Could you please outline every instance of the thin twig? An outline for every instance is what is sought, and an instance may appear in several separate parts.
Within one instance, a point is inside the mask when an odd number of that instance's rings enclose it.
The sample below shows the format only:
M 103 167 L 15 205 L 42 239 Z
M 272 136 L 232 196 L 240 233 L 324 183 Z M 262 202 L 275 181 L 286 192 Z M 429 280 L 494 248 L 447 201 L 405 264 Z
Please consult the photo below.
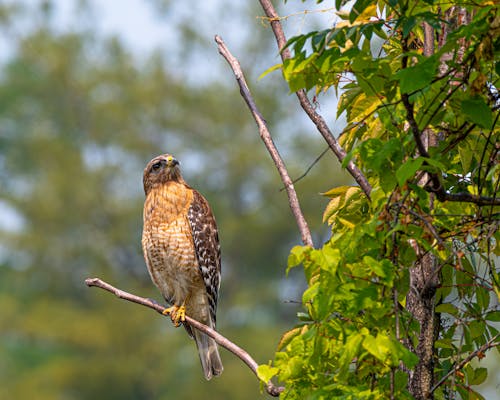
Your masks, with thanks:
M 326 147 L 320 154 L 307 168 L 299 177 L 295 178 L 292 182 L 294 184 L 303 179 L 320 160 L 328 151 L 330 147 Z M 280 191 L 286 190 L 286 187 L 281 187 Z
M 428 230 L 436 240 L 440 246 L 444 246 L 445 245 L 443 240 L 440 236 L 431 222 L 430 222 L 423 216 L 409 208 L 403 205 L 404 209 L 405 207 L 409 213 L 415 217 L 422 221 L 427 228 Z
M 500 334 L 498 334 L 493 337 L 487 342 L 479 348 L 470 354 L 460 362 L 452 367 L 431 389 L 430 393 L 432 393 L 438 388 L 453 374 L 458 371 L 462 368 L 474 358 L 483 353 L 489 349 L 495 347 L 500 346 L 500 342 L 495 342 L 500 336 Z
M 220 345 L 241 359 L 252 371 L 258 378 L 257 369 L 258 365 L 254 359 L 244 350 L 214 330 L 203 324 L 193 319 L 186 315 L 185 320 L 190 326 L 204 333 L 212 338 Z M 90 287 L 98 287 L 112 293 L 119 298 L 145 306 L 154 310 L 163 315 L 166 309 L 165 307 L 151 300 L 126 292 L 107 283 L 98 278 L 87 278 L 84 283 Z M 266 384 L 266 392 L 274 397 L 278 397 L 285 388 L 276 386 L 271 381 Z
M 305 90 L 302 89 L 296 92 L 300 104 L 308 116 L 315 125 L 320 133 L 328 144 L 330 148 L 340 161 L 343 161 L 347 154 L 337 141 L 323 118 L 315 110 L 309 99 Z M 280 19 L 273 6 L 269 0 L 259 0 L 264 11 L 270 22 L 271 27 L 275 36 L 282 60 L 284 61 L 291 58 L 290 50 L 285 47 L 287 41 L 283 31 Z M 346 168 L 356 181 L 369 199 L 372 188 L 365 176 L 351 159 L 347 165 Z
M 306 221 L 301 210 L 299 201 L 292 181 L 288 174 L 286 167 L 274 143 L 269 131 L 265 120 L 259 110 L 252 96 L 247 84 L 239 62 L 231 53 L 220 36 L 216 35 L 215 40 L 218 46 L 219 53 L 224 57 L 232 69 L 238 84 L 240 88 L 240 92 L 257 124 L 260 136 L 272 158 L 277 168 L 287 192 L 288 197 L 291 210 L 294 215 L 302 237 L 302 242 L 306 245 L 313 247 L 313 242 L 311 234 Z

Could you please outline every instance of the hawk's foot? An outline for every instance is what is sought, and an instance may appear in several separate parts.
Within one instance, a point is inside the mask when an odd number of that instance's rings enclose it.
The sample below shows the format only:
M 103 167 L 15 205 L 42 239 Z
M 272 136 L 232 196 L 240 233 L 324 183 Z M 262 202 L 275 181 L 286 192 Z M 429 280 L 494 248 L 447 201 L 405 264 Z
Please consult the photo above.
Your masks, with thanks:
M 173 306 L 166 309 L 163 312 L 164 315 L 170 315 L 170 317 L 175 327 L 179 327 L 181 323 L 185 321 L 186 310 L 184 305 L 180 306 L 174 305 Z

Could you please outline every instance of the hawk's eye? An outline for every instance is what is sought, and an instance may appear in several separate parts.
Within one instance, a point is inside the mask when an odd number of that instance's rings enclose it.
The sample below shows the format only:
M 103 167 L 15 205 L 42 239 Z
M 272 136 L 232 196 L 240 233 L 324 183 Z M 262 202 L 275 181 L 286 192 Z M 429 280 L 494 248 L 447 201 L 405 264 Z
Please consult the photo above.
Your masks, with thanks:
M 161 162 L 156 162 L 154 165 L 153 163 L 152 170 L 156 171 L 160 169 L 161 165 Z

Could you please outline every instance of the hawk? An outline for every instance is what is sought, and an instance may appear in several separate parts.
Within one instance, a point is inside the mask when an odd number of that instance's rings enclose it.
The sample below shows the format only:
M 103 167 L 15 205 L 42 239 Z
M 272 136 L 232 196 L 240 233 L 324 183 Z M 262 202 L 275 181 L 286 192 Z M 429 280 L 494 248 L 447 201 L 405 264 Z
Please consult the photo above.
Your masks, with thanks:
M 164 313 L 169 314 L 175 326 L 183 324 L 190 337 L 195 339 L 204 374 L 207 380 L 222 373 L 223 369 L 216 342 L 211 338 L 188 325 L 184 321 L 186 315 L 214 329 L 216 325 L 216 312 L 221 270 L 220 247 L 216 222 L 207 200 L 198 192 L 186 184 L 181 175 L 178 162 L 170 153 L 154 157 L 146 166 L 143 176 L 143 182 L 146 198 L 144 203 L 142 245 L 145 261 L 152 280 L 168 303 L 172 305 Z

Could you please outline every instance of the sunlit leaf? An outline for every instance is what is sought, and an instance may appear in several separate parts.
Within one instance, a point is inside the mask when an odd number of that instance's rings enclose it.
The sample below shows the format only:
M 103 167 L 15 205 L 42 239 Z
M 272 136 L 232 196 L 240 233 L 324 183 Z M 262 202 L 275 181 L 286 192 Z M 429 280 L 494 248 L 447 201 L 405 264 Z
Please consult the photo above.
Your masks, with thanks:
M 279 351 L 284 349 L 291 341 L 294 338 L 301 334 L 302 331 L 302 327 L 297 327 L 282 334 L 281 338 L 277 346 L 277 350 Z
M 257 375 L 259 379 L 267 384 L 274 376 L 278 374 L 279 370 L 278 368 L 270 366 L 271 365 L 259 365 L 257 368 Z
M 351 334 L 347 339 L 342 352 L 340 356 L 339 363 L 340 370 L 339 371 L 339 376 L 342 377 L 346 375 L 353 360 L 356 357 L 367 334 L 366 329 L 362 329 L 361 332 Z
M 273 66 L 269 68 L 263 72 L 259 75 L 258 80 L 262 79 L 264 77 L 272 72 L 273 72 L 282 68 L 283 64 L 281 62 L 280 64 L 276 64 Z

